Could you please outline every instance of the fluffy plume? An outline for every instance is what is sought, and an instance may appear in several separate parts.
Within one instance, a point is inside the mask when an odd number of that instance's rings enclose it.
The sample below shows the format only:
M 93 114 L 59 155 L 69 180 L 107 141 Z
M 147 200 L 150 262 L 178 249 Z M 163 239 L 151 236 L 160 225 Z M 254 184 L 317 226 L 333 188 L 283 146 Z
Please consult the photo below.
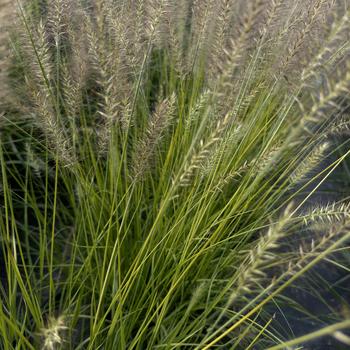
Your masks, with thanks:
M 64 166 L 70 166 L 75 162 L 75 158 L 73 154 L 73 147 L 65 129 L 60 119 L 60 111 L 58 110 L 53 97 L 55 87 L 54 83 L 54 65 L 46 26 L 44 24 L 43 20 L 40 20 L 36 29 L 29 33 L 25 33 L 24 37 L 29 41 L 24 47 L 27 60 L 31 66 L 31 70 L 25 78 L 33 105 L 30 111 L 38 126 L 46 137 L 48 142 L 49 147 L 52 151 L 57 156 Z M 32 39 L 35 46 L 30 45 Z
M 317 92 L 318 96 L 315 98 L 311 108 L 307 112 L 303 106 L 302 107 L 303 114 L 299 121 L 299 128 L 297 128 L 297 132 L 302 129 L 312 133 L 313 126 L 323 121 L 328 119 L 328 114 L 332 111 L 333 115 L 334 114 L 342 110 L 341 104 L 337 103 L 338 99 L 348 94 L 350 82 L 350 73 L 348 69 L 339 79 L 332 78 L 332 79 L 327 78 L 324 82 L 324 87 L 319 89 Z M 290 136 L 295 137 L 294 133 Z
M 292 185 L 297 184 L 305 180 L 315 168 L 320 165 L 323 160 L 325 159 L 326 153 L 330 146 L 329 142 L 325 142 L 314 148 L 296 168 L 290 176 L 290 180 Z
M 235 1 L 231 0 L 220 0 L 216 6 L 214 14 L 217 18 L 215 25 L 214 30 L 211 48 L 209 51 L 209 69 L 212 75 L 216 75 L 220 68 L 222 58 L 222 54 L 227 48 L 228 41 L 230 36 L 230 31 L 232 18 L 232 14 L 234 7 Z
M 189 7 L 188 0 L 180 0 L 169 4 L 167 10 L 167 16 L 165 16 L 165 29 L 164 27 L 165 35 L 169 38 L 164 40 L 168 42 L 169 51 L 173 61 L 176 69 L 179 74 L 184 75 L 186 72 L 186 54 L 187 36 L 188 36 L 186 27 L 189 13 L 188 14 Z
M 350 121 L 349 116 L 342 116 L 342 117 L 333 122 L 327 130 L 326 134 L 323 136 L 326 138 L 337 136 L 348 135 L 350 134 Z
M 287 55 L 283 59 L 281 65 L 281 69 L 284 73 L 293 60 L 298 54 L 304 45 L 307 45 L 307 42 L 310 35 L 315 28 L 315 25 L 318 24 L 318 21 L 323 14 L 323 12 L 326 8 L 327 0 L 317 0 L 315 1 L 311 1 L 304 16 L 301 20 L 296 32 L 291 32 L 294 37 L 291 42 L 291 45 L 287 49 Z M 300 65 L 300 60 L 298 64 Z
M 329 225 L 344 223 L 345 221 L 350 219 L 350 203 L 346 203 L 338 204 L 332 203 L 330 204 L 310 209 L 304 216 L 304 221 L 306 225 L 314 224 L 317 223 L 321 223 Z
M 277 258 L 276 250 L 279 246 L 279 242 L 285 235 L 284 229 L 291 219 L 291 204 L 285 210 L 282 217 L 279 220 L 277 224 L 271 225 L 269 227 L 267 233 L 263 234 L 248 253 L 242 268 L 237 271 L 234 286 L 226 304 L 225 310 L 239 298 L 248 293 L 251 293 L 253 287 L 261 283 L 262 280 L 267 278 L 264 268 L 269 265 L 269 263 Z M 223 310 L 217 319 L 215 323 L 216 325 L 221 320 L 224 314 Z
M 161 42 L 161 38 L 163 31 L 164 19 L 167 15 L 168 5 L 168 0 L 145 0 L 144 3 L 145 12 L 144 25 L 144 29 L 146 32 L 147 37 L 150 43 L 154 43 Z
M 176 95 L 172 94 L 170 98 L 164 100 L 158 103 L 155 110 L 149 120 L 147 128 L 142 138 L 139 140 L 135 150 L 132 171 L 134 181 L 140 180 L 145 175 L 151 164 L 152 159 L 155 153 L 156 148 L 169 125 L 171 123 L 175 108 L 176 99 Z
M 64 331 L 68 329 L 68 328 L 65 323 L 65 320 L 63 316 L 58 317 L 57 319 L 53 318 L 49 319 L 49 321 L 47 327 L 41 329 L 40 334 L 43 340 L 42 350 L 54 350 L 58 348 L 56 347 L 63 345 L 64 341 L 63 335 L 62 335 Z
M 39 126 L 47 139 L 49 147 L 53 153 L 57 156 L 60 162 L 65 166 L 72 166 L 76 161 L 73 151 L 73 148 L 70 140 L 67 136 L 66 131 L 59 122 L 58 116 L 51 103 L 51 99 L 49 95 L 41 90 L 33 94 L 33 99 L 35 102 L 35 107 L 34 111 L 37 112 L 33 116 Z
M 102 90 L 99 92 L 102 102 L 100 101 L 98 113 L 101 118 L 98 133 L 99 150 L 103 153 L 107 151 L 113 126 L 119 121 L 125 127 L 130 121 L 125 118 L 127 109 L 129 107 L 132 88 L 128 76 L 128 71 L 124 65 L 125 59 L 125 55 L 127 48 L 123 46 L 123 38 L 118 50 L 112 50 L 110 53 L 104 42 L 101 43 L 99 37 L 103 33 L 96 33 L 91 19 L 86 15 L 86 24 L 88 32 L 89 51 L 95 71 L 98 77 L 97 81 Z
M 249 161 L 246 160 L 242 165 L 235 169 L 230 170 L 228 173 L 220 177 L 217 181 L 214 187 L 214 192 L 222 192 L 224 187 L 230 183 L 234 181 L 238 180 L 244 176 L 248 171 L 253 171 L 256 177 L 263 174 L 263 171 L 272 163 L 274 159 L 278 154 L 281 148 L 281 145 L 277 145 L 266 152 L 259 157 L 256 157 Z
M 186 165 L 183 173 L 180 178 L 180 186 L 189 186 L 197 170 L 201 168 L 208 157 L 212 151 L 214 146 L 221 140 L 222 136 L 226 129 L 231 119 L 231 115 L 227 114 L 223 120 L 219 120 L 216 126 L 213 131 L 210 135 L 207 140 L 201 140 L 198 148 L 196 152 L 192 156 L 190 160 Z
M 210 20 L 212 16 L 213 4 L 214 4 L 213 0 L 193 0 L 191 8 L 192 15 L 191 26 L 191 35 L 190 44 L 189 48 L 190 52 L 188 55 L 187 64 L 187 70 L 190 71 L 196 67 L 200 61 L 204 49 L 205 51 L 206 39 L 210 25 Z
M 36 28 L 32 28 L 31 33 L 25 32 L 22 34 L 22 38 L 24 45 L 25 50 L 26 58 L 31 66 L 31 70 L 30 74 L 34 77 L 37 84 L 43 86 L 47 89 L 49 88 L 48 84 L 49 84 L 53 76 L 53 60 L 52 53 L 50 49 L 49 40 L 48 34 L 43 20 L 41 19 L 38 24 Z
M 55 45 L 58 46 L 61 44 L 61 37 L 67 33 L 67 29 L 69 21 L 68 17 L 71 11 L 71 0 L 48 0 L 48 20 L 47 18 L 48 25 L 48 32 L 52 34 L 55 42 Z
M 207 105 L 211 95 L 211 91 L 209 90 L 205 90 L 199 97 L 197 101 L 191 109 L 185 121 L 185 128 L 186 130 L 190 130 L 191 126 L 192 126 L 198 122 L 203 114 L 204 109 Z
M 346 32 L 350 30 L 350 24 L 349 11 L 341 17 L 341 19 L 333 23 L 331 30 L 328 36 L 319 49 L 312 59 L 304 69 L 302 73 L 302 82 L 306 82 L 313 76 L 317 76 L 320 69 L 326 69 L 330 67 L 330 64 L 334 64 L 338 59 L 344 55 L 344 49 L 349 50 L 350 48 L 346 41 Z M 337 47 L 342 47 L 341 52 L 338 51 Z

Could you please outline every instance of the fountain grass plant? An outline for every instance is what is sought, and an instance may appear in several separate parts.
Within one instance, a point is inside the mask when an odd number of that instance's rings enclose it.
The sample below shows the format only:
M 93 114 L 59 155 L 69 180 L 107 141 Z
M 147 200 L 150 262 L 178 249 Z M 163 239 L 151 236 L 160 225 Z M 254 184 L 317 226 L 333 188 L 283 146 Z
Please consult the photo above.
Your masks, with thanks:
M 350 81 L 348 55 L 349 12 L 346 1 L 294 1 L 166 0 L 124 1 L 102 0 L 81 1 L 59 0 L 37 1 L 17 2 L 19 22 L 12 40 L 11 107 L 4 111 L 0 150 L 2 199 L 0 222 L 1 235 L 2 283 L 0 291 L 0 341 L 3 349 L 243 349 L 286 349 L 323 335 L 333 336 L 341 343 L 350 343 L 346 331 L 350 326 L 349 314 L 334 313 L 324 328 L 296 339 L 289 333 L 278 332 L 268 306 L 277 303 L 283 311 L 284 292 L 315 266 L 338 250 L 345 250 L 350 238 L 350 208 L 346 201 L 310 208 L 308 200 L 349 155 L 349 141 L 343 141 L 342 154 L 332 141 L 332 135 L 348 131 L 350 121 L 346 114 Z M 318 226 L 317 234 L 305 234 L 306 227 Z M 320 170 L 319 165 L 331 156 L 336 159 Z

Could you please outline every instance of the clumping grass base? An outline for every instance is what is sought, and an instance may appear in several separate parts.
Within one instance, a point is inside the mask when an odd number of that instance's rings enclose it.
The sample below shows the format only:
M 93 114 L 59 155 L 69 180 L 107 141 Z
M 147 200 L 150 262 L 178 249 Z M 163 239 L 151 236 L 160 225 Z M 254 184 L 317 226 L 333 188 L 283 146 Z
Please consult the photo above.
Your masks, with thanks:
M 341 344 L 349 344 L 350 319 L 348 313 L 337 310 L 313 332 L 300 337 L 279 327 L 270 306 L 276 305 L 282 311 L 289 302 L 283 293 L 315 266 L 337 252 L 345 252 L 350 238 L 350 205 L 345 199 L 325 206 L 309 206 L 309 199 L 350 154 L 349 137 L 338 146 L 333 139 L 339 135 L 348 135 L 350 122 L 348 115 L 350 78 L 349 53 L 349 13 L 347 0 L 192 0 L 99 0 L 81 1 L 61 0 L 17 1 L 18 19 L 11 42 L 10 96 L 3 111 L 0 154 L 1 212 L 0 216 L 2 284 L 0 288 L 0 343 L 2 349 L 30 350 L 39 349 L 121 349 L 289 349 L 321 336 L 330 335 Z M 326 167 L 320 167 L 324 159 L 335 159 Z M 341 268 L 350 269 L 340 261 L 334 261 Z

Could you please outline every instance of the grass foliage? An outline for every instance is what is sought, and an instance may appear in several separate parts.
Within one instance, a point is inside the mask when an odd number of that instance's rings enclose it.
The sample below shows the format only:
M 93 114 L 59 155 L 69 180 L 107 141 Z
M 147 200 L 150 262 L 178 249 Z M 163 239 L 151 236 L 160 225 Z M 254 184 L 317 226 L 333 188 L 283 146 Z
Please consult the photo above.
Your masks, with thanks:
M 350 237 L 350 208 L 346 201 L 314 207 L 310 198 L 342 163 L 350 152 L 348 139 L 339 147 L 332 141 L 336 135 L 348 135 L 350 120 L 347 114 L 350 82 L 349 53 L 349 12 L 347 1 L 311 0 L 257 0 L 247 1 L 217 0 L 139 0 L 134 1 L 92 0 L 88 1 L 48 0 L 17 3 L 19 21 L 12 40 L 11 95 L 4 110 L 0 149 L 2 201 L 0 220 L 1 239 L 0 340 L 3 349 L 232 349 L 285 349 L 322 335 L 331 335 L 344 345 L 350 342 L 345 330 L 350 327 L 349 315 L 336 311 L 321 329 L 295 340 L 291 332 L 279 328 L 270 307 L 277 304 L 282 311 L 287 302 L 284 292 L 315 266 L 339 251 L 345 251 Z M 305 226 L 318 227 L 314 235 Z M 333 160 L 322 166 L 324 159 Z

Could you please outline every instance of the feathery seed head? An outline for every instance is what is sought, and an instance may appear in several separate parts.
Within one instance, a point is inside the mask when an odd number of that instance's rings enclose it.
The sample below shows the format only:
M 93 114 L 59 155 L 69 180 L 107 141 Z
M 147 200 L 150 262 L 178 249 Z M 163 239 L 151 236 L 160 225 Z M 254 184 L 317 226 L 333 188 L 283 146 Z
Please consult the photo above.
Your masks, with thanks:
M 329 142 L 324 142 L 319 145 L 312 150 L 308 155 L 296 168 L 290 176 L 291 183 L 295 185 L 296 184 L 301 182 L 305 180 L 312 170 L 316 168 L 325 158 L 325 154 L 330 146 Z
M 150 116 L 146 130 L 136 146 L 134 156 L 132 170 L 133 168 L 133 177 L 135 181 L 140 180 L 150 168 L 152 159 L 155 153 L 156 149 L 162 138 L 166 130 L 172 121 L 176 106 L 176 96 L 174 92 L 170 97 L 159 102 L 158 103 L 152 115 Z
M 62 345 L 64 341 L 63 333 L 68 327 L 66 326 L 65 319 L 63 316 L 61 316 L 57 318 L 51 318 L 49 319 L 47 327 L 41 329 L 40 334 L 43 340 L 42 350 L 56 350 L 58 346 Z

